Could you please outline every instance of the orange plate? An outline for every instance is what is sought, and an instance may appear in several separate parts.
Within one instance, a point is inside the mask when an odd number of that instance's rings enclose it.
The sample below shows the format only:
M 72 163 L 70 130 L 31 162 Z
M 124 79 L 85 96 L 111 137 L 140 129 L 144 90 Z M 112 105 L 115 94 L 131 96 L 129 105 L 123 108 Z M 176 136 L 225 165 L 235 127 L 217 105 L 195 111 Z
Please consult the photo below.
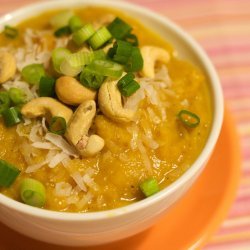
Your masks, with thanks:
M 0 249 L 7 249 L 66 250 L 74 249 L 107 250 L 123 249 L 130 250 L 134 249 L 145 250 L 150 250 L 155 249 L 159 250 L 170 249 L 186 249 L 190 247 L 197 248 L 204 245 L 220 224 L 225 217 L 234 199 L 240 175 L 240 153 L 237 134 L 236 135 L 234 121 L 226 110 L 222 131 L 218 142 L 214 152 L 205 170 L 191 189 L 154 227 L 136 236 L 111 244 L 103 246 L 83 248 L 85 247 L 74 248 L 51 245 L 28 238 L 17 233 L 0 223 L 1 242 Z

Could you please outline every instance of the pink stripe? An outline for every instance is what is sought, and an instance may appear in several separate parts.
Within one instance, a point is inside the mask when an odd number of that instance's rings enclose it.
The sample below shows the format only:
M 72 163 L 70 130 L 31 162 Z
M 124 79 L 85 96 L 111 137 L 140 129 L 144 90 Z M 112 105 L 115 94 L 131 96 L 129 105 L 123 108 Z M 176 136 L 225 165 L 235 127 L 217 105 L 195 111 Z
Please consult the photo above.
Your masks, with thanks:
M 230 227 L 222 226 L 221 230 L 218 230 L 220 231 L 216 234 L 219 236 L 220 235 L 232 234 L 235 233 L 246 232 L 250 232 L 250 225 L 240 225 L 238 226 L 234 226 Z
M 229 98 L 236 98 L 249 96 L 250 90 L 250 85 L 248 86 L 243 87 L 245 88 L 238 88 L 236 92 L 235 89 L 224 88 L 224 92 L 226 97 Z
M 226 43 L 225 45 L 221 45 L 217 47 L 211 47 L 205 48 L 206 52 L 211 56 L 217 56 L 221 54 L 224 55 L 228 53 L 234 53 L 241 54 L 239 53 L 249 52 L 250 50 L 250 45 L 246 43 L 240 44 L 230 44 Z M 232 41 L 234 42 L 238 41 L 236 40 Z

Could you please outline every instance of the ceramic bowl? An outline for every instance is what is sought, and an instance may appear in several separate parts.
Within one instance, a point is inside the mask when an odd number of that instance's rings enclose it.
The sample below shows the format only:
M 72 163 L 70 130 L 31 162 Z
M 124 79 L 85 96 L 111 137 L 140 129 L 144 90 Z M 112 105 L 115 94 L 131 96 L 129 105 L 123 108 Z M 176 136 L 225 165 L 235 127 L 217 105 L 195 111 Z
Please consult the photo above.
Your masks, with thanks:
M 221 86 L 217 75 L 210 61 L 204 52 L 196 42 L 187 34 L 171 21 L 151 11 L 136 5 L 121 1 L 95 0 L 76 0 L 74 1 L 63 0 L 57 1 L 42 2 L 28 6 L 8 14 L 0 18 L 0 30 L 2 30 L 5 24 L 16 24 L 28 18 L 48 10 L 64 8 L 73 8 L 89 6 L 101 6 L 105 7 L 116 8 L 138 19 L 147 26 L 155 31 L 172 44 L 177 50 L 180 57 L 187 59 L 200 67 L 205 73 L 208 79 L 212 92 L 214 117 L 211 132 L 203 150 L 197 159 L 193 164 L 179 179 L 169 186 L 153 196 L 128 206 L 116 209 L 99 212 L 83 213 L 67 213 L 50 211 L 32 207 L 13 200 L 0 194 L 0 217 L 1 221 L 13 229 L 21 233 L 33 238 L 51 243 L 72 246 L 82 246 L 102 244 L 128 237 L 146 229 L 155 223 L 168 209 L 172 205 L 185 194 L 204 168 L 214 148 L 221 129 L 223 117 L 223 98 Z

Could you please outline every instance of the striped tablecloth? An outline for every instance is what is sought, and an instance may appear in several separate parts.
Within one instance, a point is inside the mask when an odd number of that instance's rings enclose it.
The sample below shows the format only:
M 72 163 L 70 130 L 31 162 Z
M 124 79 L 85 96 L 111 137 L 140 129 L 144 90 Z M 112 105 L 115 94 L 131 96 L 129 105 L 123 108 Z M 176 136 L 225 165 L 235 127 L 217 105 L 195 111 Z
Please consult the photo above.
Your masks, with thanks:
M 226 101 L 229 107 L 230 111 L 235 117 L 237 124 L 237 128 L 240 135 L 242 150 L 243 165 L 242 172 L 242 177 L 237 197 L 226 220 L 205 248 L 205 250 L 242 250 L 250 249 L 250 0 L 164 0 L 131 0 L 129 1 L 147 7 L 168 17 L 173 20 L 181 26 L 187 31 L 201 44 L 212 60 L 219 74 L 222 84 Z M 0 0 L 0 15 L 24 5 L 39 0 Z

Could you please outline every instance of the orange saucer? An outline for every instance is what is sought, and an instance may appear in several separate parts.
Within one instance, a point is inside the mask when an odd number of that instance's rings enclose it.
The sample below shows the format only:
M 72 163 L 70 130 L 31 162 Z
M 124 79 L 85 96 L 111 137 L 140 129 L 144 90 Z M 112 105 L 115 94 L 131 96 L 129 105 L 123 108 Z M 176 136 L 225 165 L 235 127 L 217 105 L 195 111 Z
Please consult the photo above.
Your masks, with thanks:
M 14 250 L 18 249 L 55 250 L 85 249 L 96 250 L 135 250 L 153 250 L 151 249 L 163 250 L 167 249 L 174 250 L 187 249 L 191 247 L 195 249 L 202 247 L 208 240 L 218 227 L 226 215 L 234 199 L 240 175 L 240 154 L 239 145 L 234 123 L 227 110 L 226 110 L 221 134 L 214 152 L 205 170 L 193 187 L 190 190 L 154 227 L 138 235 L 125 240 L 104 246 L 83 248 L 85 247 L 74 248 L 51 245 L 28 238 L 17 233 L 0 223 L 1 242 L 0 249 L 9 249 Z

